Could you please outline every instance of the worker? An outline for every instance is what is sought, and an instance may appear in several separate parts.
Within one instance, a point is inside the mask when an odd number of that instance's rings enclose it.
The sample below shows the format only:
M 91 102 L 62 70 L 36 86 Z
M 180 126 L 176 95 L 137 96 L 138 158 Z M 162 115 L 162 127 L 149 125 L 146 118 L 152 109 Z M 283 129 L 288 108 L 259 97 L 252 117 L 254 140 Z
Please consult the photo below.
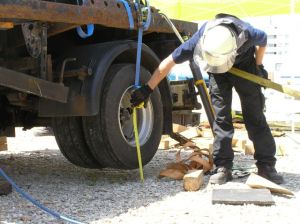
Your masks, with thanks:
M 275 169 L 276 160 L 275 156 L 276 150 L 275 142 L 263 112 L 264 101 L 264 97 L 260 86 L 245 79 L 230 74 L 229 70 L 233 67 L 252 73 L 265 78 L 268 74 L 263 65 L 263 58 L 265 53 L 267 41 L 267 36 L 265 32 L 259 29 L 255 28 L 250 24 L 232 15 L 226 14 L 218 14 L 214 19 L 206 22 L 200 28 L 191 38 L 176 49 L 166 58 L 161 62 L 151 78 L 147 83 L 133 91 L 131 95 L 131 102 L 133 107 L 147 101 L 153 90 L 168 74 L 175 65 L 192 59 L 201 69 L 209 74 L 209 88 L 211 101 L 215 114 L 213 129 L 215 136 L 213 144 L 213 150 L 214 168 L 211 173 L 210 183 L 215 184 L 224 184 L 232 179 L 232 171 L 234 155 L 232 148 L 232 140 L 234 132 L 231 113 L 232 93 L 232 88 L 234 87 L 240 98 L 243 116 L 249 139 L 253 141 L 255 151 L 254 156 L 259 175 L 277 184 L 283 183 L 283 178 Z

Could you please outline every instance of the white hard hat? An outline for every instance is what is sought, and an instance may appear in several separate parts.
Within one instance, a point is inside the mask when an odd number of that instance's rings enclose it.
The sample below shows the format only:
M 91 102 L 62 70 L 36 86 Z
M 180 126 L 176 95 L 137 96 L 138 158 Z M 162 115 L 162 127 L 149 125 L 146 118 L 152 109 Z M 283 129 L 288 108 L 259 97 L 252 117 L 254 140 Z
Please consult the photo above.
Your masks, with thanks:
M 196 47 L 194 53 L 194 60 L 201 68 L 207 72 L 218 73 L 225 73 L 233 66 L 236 55 L 237 47 L 237 41 L 236 36 L 233 31 L 229 28 L 225 26 L 221 25 L 217 25 L 212 27 L 205 30 Z

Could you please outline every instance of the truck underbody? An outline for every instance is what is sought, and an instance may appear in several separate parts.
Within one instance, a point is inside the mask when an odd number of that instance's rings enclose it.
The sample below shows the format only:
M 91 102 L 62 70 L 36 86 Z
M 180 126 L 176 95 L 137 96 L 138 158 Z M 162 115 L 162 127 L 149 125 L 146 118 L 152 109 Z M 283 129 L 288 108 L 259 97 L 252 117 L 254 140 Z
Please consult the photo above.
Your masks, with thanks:
M 129 100 L 134 81 L 137 43 L 137 25 L 134 30 L 129 30 L 128 16 L 122 3 L 114 0 L 92 0 L 88 1 L 66 0 L 5 0 L 0 3 L 0 127 L 3 135 L 11 136 L 16 126 L 21 126 L 27 129 L 36 126 L 51 126 L 54 130 L 55 136 L 61 151 L 68 160 L 78 166 L 92 168 L 111 167 L 129 169 L 137 167 L 132 126 L 132 112 Z M 174 94 L 170 92 L 168 80 L 164 80 L 154 92 L 147 108 L 140 110 L 138 115 L 141 146 L 144 164 L 150 161 L 156 151 L 162 133 L 170 134 L 172 130 L 172 115 Z M 149 29 L 144 33 L 142 50 L 141 73 L 141 80 L 143 84 L 147 81 L 162 59 L 168 55 L 180 44 L 168 24 L 156 9 L 152 7 L 152 20 Z M 182 35 L 191 36 L 197 29 L 197 24 L 178 21 L 173 21 L 175 25 Z M 95 27 L 93 35 L 86 39 L 79 37 L 76 31 L 76 26 L 93 23 Z M 192 109 L 195 102 L 187 100 L 181 109 Z M 134 9 L 133 3 L 129 2 L 134 20 L 139 16 Z

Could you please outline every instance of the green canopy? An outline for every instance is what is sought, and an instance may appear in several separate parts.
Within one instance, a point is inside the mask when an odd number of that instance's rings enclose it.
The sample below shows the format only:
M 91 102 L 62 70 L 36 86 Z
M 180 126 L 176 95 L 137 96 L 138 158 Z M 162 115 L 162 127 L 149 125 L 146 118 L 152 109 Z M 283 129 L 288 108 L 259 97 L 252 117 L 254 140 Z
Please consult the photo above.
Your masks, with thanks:
M 239 17 L 248 17 L 265 16 L 283 14 L 300 13 L 300 0 L 150 0 L 150 4 L 155 7 L 159 9 L 168 16 L 173 19 L 177 19 L 189 21 L 197 21 L 209 19 L 213 18 L 216 14 L 221 13 L 226 13 L 235 15 Z

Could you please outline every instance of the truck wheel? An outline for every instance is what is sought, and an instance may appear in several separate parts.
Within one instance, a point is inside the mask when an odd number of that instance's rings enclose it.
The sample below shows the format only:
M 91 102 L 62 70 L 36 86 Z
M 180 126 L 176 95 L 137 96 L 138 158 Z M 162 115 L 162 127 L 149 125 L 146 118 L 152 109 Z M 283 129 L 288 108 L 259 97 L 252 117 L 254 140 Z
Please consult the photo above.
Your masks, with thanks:
M 63 118 L 59 117 L 52 119 L 52 126 L 57 143 L 63 155 L 67 159 L 72 163 L 78 166 L 86 168 L 99 168 L 103 167 L 94 158 L 90 152 L 88 148 L 84 139 L 84 135 L 82 129 L 81 118 L 76 117 Z
M 83 126 L 86 139 L 91 151 L 98 162 L 109 167 L 124 169 L 133 169 L 138 168 L 137 154 L 134 136 L 132 119 L 133 113 L 130 102 L 130 96 L 133 89 L 135 74 L 135 65 L 131 64 L 120 64 L 111 66 L 106 77 L 108 77 L 106 81 L 102 94 L 99 114 L 95 116 L 83 118 Z M 162 104 L 159 90 L 156 88 L 151 96 L 146 108 L 138 109 L 137 113 L 139 134 L 142 158 L 143 165 L 147 164 L 154 156 L 158 148 L 162 132 Z M 145 83 L 150 79 L 151 75 L 149 71 L 142 67 L 140 77 L 141 83 Z

